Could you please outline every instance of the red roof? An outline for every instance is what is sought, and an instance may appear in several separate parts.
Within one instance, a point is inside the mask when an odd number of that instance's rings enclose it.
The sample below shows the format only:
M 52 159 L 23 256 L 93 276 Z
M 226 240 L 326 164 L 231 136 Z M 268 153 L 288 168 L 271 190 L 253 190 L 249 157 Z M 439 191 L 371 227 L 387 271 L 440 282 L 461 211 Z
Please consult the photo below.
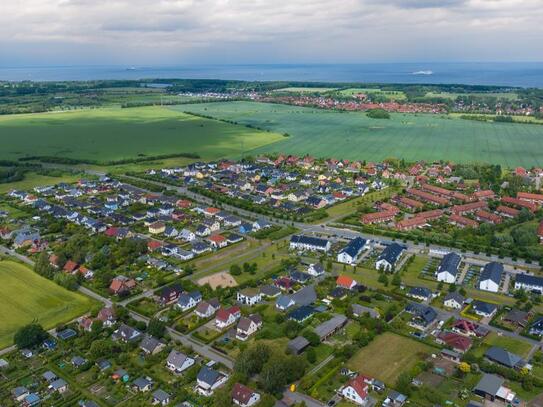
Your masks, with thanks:
M 226 239 L 224 236 L 223 236 L 219 234 L 215 234 L 208 237 L 208 240 L 212 241 L 216 243 L 221 243 L 227 240 Z
M 77 269 L 78 266 L 79 265 L 71 260 L 68 260 L 65 265 L 64 264 L 63 270 L 70 273 Z
M 454 349 L 462 352 L 466 352 L 471 347 L 472 343 L 470 339 L 466 337 L 456 333 L 452 332 L 444 332 L 439 335 L 439 339 L 449 346 Z
M 183 199 L 181 199 L 176 202 L 176 205 L 181 208 L 190 208 L 192 204 L 191 201 Z
M 110 227 L 104 232 L 107 236 L 112 237 L 116 237 L 118 232 L 118 228 L 114 227 Z
M 151 240 L 147 242 L 147 246 L 149 250 L 153 251 L 161 247 L 162 247 L 162 243 L 159 241 L 153 240 Z
M 239 383 L 237 383 L 233 386 L 232 393 L 232 399 L 233 399 L 239 402 L 239 404 L 244 405 L 248 404 L 253 394 L 254 393 L 252 389 Z
M 356 281 L 353 279 L 349 277 L 344 275 L 341 275 L 337 277 L 336 281 L 336 285 L 350 289 L 352 286 L 356 284 Z
M 517 194 L 517 198 L 522 200 L 535 201 L 539 202 L 543 202 L 543 194 L 539 194 L 523 192 L 518 192 Z
M 537 232 L 538 236 L 543 238 L 543 219 L 539 225 Z
M 205 209 L 205 213 L 206 212 L 210 214 L 215 214 L 221 211 L 220 210 L 220 209 L 213 207 L 209 207 Z
M 365 399 L 368 395 L 368 387 L 367 383 L 364 382 L 365 377 L 360 375 L 355 378 L 351 380 L 347 383 L 347 386 L 349 386 L 353 388 L 361 399 Z

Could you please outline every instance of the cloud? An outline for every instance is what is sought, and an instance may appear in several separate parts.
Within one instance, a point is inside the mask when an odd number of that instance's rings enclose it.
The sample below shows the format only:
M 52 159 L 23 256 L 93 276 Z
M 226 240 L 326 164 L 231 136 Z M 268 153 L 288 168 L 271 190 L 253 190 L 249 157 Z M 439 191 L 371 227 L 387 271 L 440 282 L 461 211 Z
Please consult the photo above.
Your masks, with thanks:
M 532 60 L 542 58 L 534 44 L 543 42 L 543 11 L 538 0 L 348 0 L 333 2 L 326 0 L 17 0 L 7 0 L 0 3 L 0 64 L 31 63 L 108 63 L 112 61 L 133 64 L 224 62 L 256 63 L 263 62 L 350 62 L 436 60 L 448 59 L 467 60 L 474 58 Z

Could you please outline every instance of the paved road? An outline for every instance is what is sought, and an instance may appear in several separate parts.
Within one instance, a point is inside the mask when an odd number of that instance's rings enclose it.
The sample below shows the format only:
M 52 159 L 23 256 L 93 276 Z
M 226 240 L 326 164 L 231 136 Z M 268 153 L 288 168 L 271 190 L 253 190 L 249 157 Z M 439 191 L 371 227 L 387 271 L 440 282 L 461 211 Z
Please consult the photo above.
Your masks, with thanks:
M 305 402 L 307 407 L 323 407 L 325 404 L 304 394 L 296 392 L 291 392 L 290 390 L 286 390 L 283 394 L 284 398 L 282 399 L 288 403 L 287 404 L 300 403 Z M 290 401 L 292 403 L 287 402 Z

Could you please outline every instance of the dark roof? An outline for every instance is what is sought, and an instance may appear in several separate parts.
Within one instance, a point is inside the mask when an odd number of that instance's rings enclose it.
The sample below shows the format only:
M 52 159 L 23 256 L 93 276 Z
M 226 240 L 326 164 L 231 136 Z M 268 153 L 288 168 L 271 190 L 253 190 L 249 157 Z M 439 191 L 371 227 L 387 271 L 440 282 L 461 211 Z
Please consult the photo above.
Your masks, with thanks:
M 494 396 L 497 394 L 500 388 L 504 384 L 504 379 L 496 375 L 490 374 L 484 374 L 479 382 L 473 390 L 481 394 L 488 394 Z
M 488 314 L 492 314 L 496 309 L 497 311 L 497 305 L 478 300 L 476 300 L 472 302 L 472 307 L 474 310 L 482 312 Z
M 379 255 L 378 260 L 386 260 L 389 264 L 394 264 L 405 248 L 405 247 L 400 245 L 396 243 L 392 243 L 384 249 L 382 253 Z
M 450 273 L 451 275 L 456 276 L 461 261 L 461 257 L 457 254 L 453 252 L 450 252 L 443 257 L 440 264 L 438 268 L 438 272 L 442 272 L 446 271 Z
M 429 298 L 432 294 L 431 290 L 425 287 L 412 287 L 409 291 L 408 295 L 419 297 Z
M 351 240 L 348 244 L 348 245 L 341 249 L 339 253 L 345 253 L 352 257 L 356 257 L 362 249 L 366 244 L 367 240 L 360 237 L 356 237 L 356 238 Z
M 328 240 L 310 236 L 298 235 L 293 235 L 291 238 L 290 242 L 293 243 L 298 243 L 303 244 L 320 247 L 326 247 L 329 242 L 328 241 Z
M 287 347 L 290 350 L 296 353 L 298 353 L 310 345 L 309 341 L 305 338 L 301 336 L 298 336 L 288 342 Z
M 197 380 L 201 381 L 210 385 L 212 385 L 217 381 L 220 376 L 220 373 L 206 366 L 203 366 L 199 372 L 197 376 Z
M 543 277 L 534 276 L 526 274 L 517 274 L 514 280 L 518 283 L 524 284 L 532 286 L 536 286 L 543 287 Z
M 465 300 L 463 296 L 457 292 L 450 292 L 452 293 L 448 293 L 444 298 L 444 302 L 449 300 L 452 299 L 462 305 L 464 301 Z
M 315 328 L 315 332 L 321 339 L 326 337 L 338 329 L 345 325 L 347 321 L 347 317 L 343 315 L 334 315 L 331 319 L 322 323 Z
M 484 267 L 480 277 L 480 281 L 484 281 L 489 279 L 499 285 L 500 283 L 502 274 L 504 269 L 502 263 L 492 262 L 491 263 L 487 263 Z
M 433 322 L 437 318 L 437 314 L 435 310 L 431 307 L 416 303 L 410 303 L 406 306 L 405 310 L 410 313 L 424 320 L 425 324 L 427 325 Z
M 303 321 L 311 316 L 315 313 L 314 307 L 307 305 L 298 308 L 292 311 L 288 314 L 288 318 L 291 319 L 295 320 L 299 322 Z
M 486 351 L 485 357 L 492 361 L 496 362 L 510 368 L 520 367 L 524 365 L 524 360 L 519 356 L 515 354 L 511 353 L 500 347 L 493 346 Z

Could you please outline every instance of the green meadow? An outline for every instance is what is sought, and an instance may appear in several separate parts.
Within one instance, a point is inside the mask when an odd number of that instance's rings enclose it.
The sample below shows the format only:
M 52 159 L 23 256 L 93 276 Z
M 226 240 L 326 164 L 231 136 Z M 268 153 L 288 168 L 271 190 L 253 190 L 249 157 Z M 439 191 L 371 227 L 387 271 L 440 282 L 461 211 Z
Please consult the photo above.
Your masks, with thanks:
M 203 159 L 210 160 L 225 156 L 238 157 L 242 150 L 251 150 L 284 138 L 280 135 L 185 114 L 165 107 L 155 106 L 128 109 L 112 108 L 33 114 L 0 116 L 0 159 L 16 159 L 26 156 L 52 156 L 94 160 L 100 162 L 113 161 L 148 156 L 183 153 L 198 153 Z
M 0 261 L 0 349 L 12 344 L 14 333 L 21 327 L 34 321 L 39 322 L 46 329 L 54 328 L 58 324 L 68 322 L 82 315 L 90 310 L 94 303 L 91 299 L 77 293 L 69 291 L 40 276 L 24 265 L 11 261 Z
M 220 102 L 214 103 L 185 105 L 171 108 L 202 114 L 255 126 L 277 133 L 287 133 L 291 136 L 277 142 L 253 149 L 252 153 L 276 153 L 309 154 L 319 157 L 331 157 L 351 159 L 380 160 L 389 157 L 397 157 L 409 160 L 451 160 L 455 162 L 479 162 L 498 163 L 506 167 L 543 165 L 543 126 L 532 124 L 492 123 L 464 120 L 454 116 L 423 114 L 393 114 L 390 120 L 370 119 L 362 112 L 341 112 L 283 105 L 252 102 Z

